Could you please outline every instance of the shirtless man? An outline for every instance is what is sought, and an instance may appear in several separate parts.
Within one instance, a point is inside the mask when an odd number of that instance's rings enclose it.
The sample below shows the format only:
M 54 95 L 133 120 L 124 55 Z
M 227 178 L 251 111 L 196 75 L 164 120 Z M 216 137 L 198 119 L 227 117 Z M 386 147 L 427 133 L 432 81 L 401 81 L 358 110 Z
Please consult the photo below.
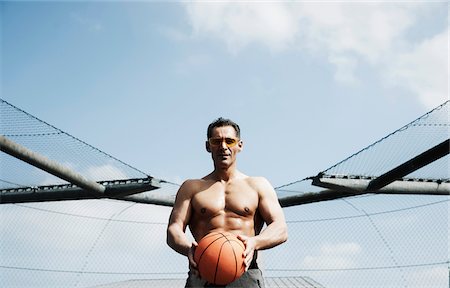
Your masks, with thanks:
M 264 287 L 262 275 L 256 263 L 257 251 L 274 247 L 287 240 L 287 228 L 283 212 L 273 188 L 269 182 L 263 177 L 250 177 L 237 170 L 236 163 L 237 154 L 243 149 L 243 143 L 240 137 L 240 129 L 238 125 L 229 119 L 220 118 L 209 125 L 207 133 L 206 150 L 211 154 L 214 165 L 214 171 L 201 179 L 188 180 L 183 183 L 178 192 L 169 221 L 167 232 L 167 242 L 170 247 L 179 253 L 188 257 L 189 263 L 189 276 L 186 283 L 186 287 L 207 287 L 208 283 L 199 278 L 199 274 L 193 256 L 198 241 L 207 234 L 214 231 L 226 231 L 236 234 L 246 247 L 244 252 L 246 271 L 242 276 L 226 287 Z M 185 233 L 187 225 L 195 239 L 193 242 L 189 241 Z M 268 225 L 263 229 L 264 223 Z

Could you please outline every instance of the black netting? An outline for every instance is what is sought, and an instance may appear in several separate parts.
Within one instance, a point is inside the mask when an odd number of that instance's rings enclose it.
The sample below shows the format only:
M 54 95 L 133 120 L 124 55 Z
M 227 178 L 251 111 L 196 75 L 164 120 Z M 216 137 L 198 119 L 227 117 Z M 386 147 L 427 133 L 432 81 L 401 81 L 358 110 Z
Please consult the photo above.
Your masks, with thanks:
M 449 100 L 443 104 L 419 118 L 364 149 L 341 162 L 324 171 L 324 175 L 331 175 L 340 176 L 345 175 L 377 177 L 437 145 L 448 139 L 449 139 Z M 414 178 L 440 180 L 446 180 L 450 179 L 449 159 L 448 155 L 439 160 L 424 167 L 406 176 L 406 178 Z
M 5 101 L 0 99 L 0 134 L 17 143 L 33 151 L 67 167 L 77 172 L 89 180 L 102 181 L 119 179 L 140 178 L 148 177 L 147 174 L 107 154 L 39 119 Z M 35 186 L 52 185 L 62 184 L 66 182 L 39 169 L 4 153 L 0 153 L 0 189 Z

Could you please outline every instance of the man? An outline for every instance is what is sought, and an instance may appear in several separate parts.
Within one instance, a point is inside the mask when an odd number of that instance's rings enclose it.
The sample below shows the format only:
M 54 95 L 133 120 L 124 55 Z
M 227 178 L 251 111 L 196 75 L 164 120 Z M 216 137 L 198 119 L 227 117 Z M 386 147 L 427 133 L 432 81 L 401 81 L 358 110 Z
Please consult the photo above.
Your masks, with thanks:
M 270 183 L 264 177 L 250 177 L 237 170 L 237 154 L 243 150 L 243 142 L 240 138 L 240 129 L 238 125 L 229 119 L 220 118 L 209 124 L 207 132 L 206 150 L 211 154 L 214 166 L 214 170 L 208 175 L 200 179 L 186 180 L 178 191 L 169 221 L 167 232 L 167 243 L 174 250 L 188 257 L 189 263 L 189 276 L 186 283 L 186 287 L 208 287 L 208 283 L 200 278 L 193 256 L 198 241 L 207 234 L 214 231 L 226 231 L 236 234 L 246 247 L 244 252 L 246 272 L 238 279 L 226 287 L 263 287 L 263 277 L 256 263 L 257 251 L 274 247 L 287 240 L 287 227 L 284 215 L 276 194 Z M 185 233 L 187 225 L 196 241 L 190 242 Z M 263 229 L 264 223 L 268 225 Z

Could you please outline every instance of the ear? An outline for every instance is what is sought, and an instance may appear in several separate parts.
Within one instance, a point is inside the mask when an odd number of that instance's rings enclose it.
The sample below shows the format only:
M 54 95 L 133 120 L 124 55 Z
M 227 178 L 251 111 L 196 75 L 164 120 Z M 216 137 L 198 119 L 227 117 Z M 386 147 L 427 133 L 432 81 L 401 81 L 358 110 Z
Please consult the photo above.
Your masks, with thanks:
M 210 145 L 208 141 L 205 142 L 205 147 L 207 151 L 207 152 L 211 153 L 211 150 Z
M 244 145 L 242 140 L 239 140 L 238 144 L 237 144 L 239 148 L 239 151 L 242 151 L 243 147 L 243 145 Z

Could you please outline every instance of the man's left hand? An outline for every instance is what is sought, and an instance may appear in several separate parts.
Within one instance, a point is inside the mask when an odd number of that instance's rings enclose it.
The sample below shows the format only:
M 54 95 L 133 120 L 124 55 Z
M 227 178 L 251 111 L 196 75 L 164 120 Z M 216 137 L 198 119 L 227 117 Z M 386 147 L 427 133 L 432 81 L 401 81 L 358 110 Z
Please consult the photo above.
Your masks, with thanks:
M 243 235 L 238 235 L 237 238 L 243 242 L 245 246 L 245 250 L 243 254 L 243 255 L 245 259 L 245 268 L 246 272 L 249 268 L 251 263 L 252 262 L 256 244 L 254 238 L 252 237 L 247 236 Z

